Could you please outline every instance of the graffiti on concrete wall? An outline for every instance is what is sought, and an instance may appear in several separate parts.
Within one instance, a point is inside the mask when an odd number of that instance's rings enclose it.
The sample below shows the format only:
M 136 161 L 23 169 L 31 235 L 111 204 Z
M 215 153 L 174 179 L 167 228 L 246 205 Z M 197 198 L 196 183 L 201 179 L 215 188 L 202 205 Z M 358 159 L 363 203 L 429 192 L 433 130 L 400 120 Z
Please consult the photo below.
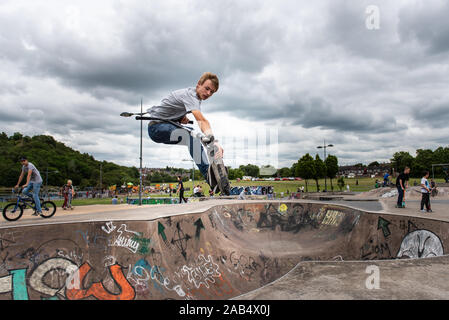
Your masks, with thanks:
M 392 257 L 392 252 L 390 249 L 389 243 L 385 241 L 378 241 L 375 237 L 370 237 L 366 242 L 360 249 L 360 258 L 363 260 L 373 260 L 388 259 Z
M 444 254 L 443 244 L 440 238 L 433 232 L 423 229 L 420 223 L 415 220 L 405 219 L 401 218 L 397 219 L 393 219 L 380 216 L 376 220 L 372 219 L 366 222 L 371 227 L 369 236 L 365 242 L 360 248 L 360 258 L 364 260 L 406 258 L 423 258 L 435 256 L 440 256 Z
M 398 258 L 406 257 L 411 258 L 425 258 L 439 256 L 443 255 L 444 252 L 442 243 L 438 236 L 432 232 L 427 230 L 417 230 L 410 233 L 404 237 L 401 244 L 400 249 L 397 255 Z
M 344 213 L 338 210 L 325 206 L 318 210 L 313 210 L 304 204 L 296 203 L 289 207 L 285 204 L 281 204 L 276 209 L 275 205 L 271 203 L 265 206 L 265 211 L 260 213 L 259 219 L 257 223 L 257 228 L 269 228 L 273 230 L 278 228 L 282 231 L 297 233 L 303 229 L 314 229 L 323 228 L 326 226 L 332 226 L 336 227 L 340 225 L 345 217 Z
M 327 210 L 323 220 L 321 222 L 322 225 L 327 225 L 338 226 L 341 222 L 344 216 L 343 212 L 336 210 Z
M 91 283 L 88 288 L 82 288 L 86 276 L 92 268 L 87 262 L 78 267 L 74 262 L 64 258 L 51 258 L 41 263 L 41 264 L 29 273 L 27 269 L 14 269 L 9 271 L 9 275 L 0 278 L 0 293 L 10 293 L 13 300 L 29 300 L 29 288 L 43 295 L 41 299 L 59 299 L 58 295 L 71 300 L 77 300 L 92 297 L 102 300 L 132 300 L 135 296 L 135 292 L 133 288 L 126 279 L 122 271 L 122 267 L 117 264 L 112 265 L 108 267 L 112 278 L 119 289 L 119 293 L 112 293 L 100 282 Z M 54 277 L 58 278 L 56 283 Z M 26 280 L 28 277 L 28 284 Z
M 186 261 L 187 259 L 187 248 L 188 242 L 192 237 L 188 234 L 184 233 L 183 228 L 182 230 L 180 222 L 177 222 L 176 226 L 176 230 L 174 232 L 173 237 L 170 243 L 176 247 L 184 258 Z
M 223 211 L 213 209 L 204 215 L 184 215 L 142 223 L 113 221 L 66 225 L 60 239 L 46 229 L 36 231 L 32 236 L 21 230 L 0 230 L 0 299 L 13 299 L 22 300 L 37 299 L 54 300 L 59 299 L 78 300 L 82 299 L 115 300 L 148 299 L 206 299 L 229 298 L 241 293 L 242 288 L 255 288 L 270 282 L 289 271 L 301 261 L 320 259 L 322 252 L 335 236 L 347 231 L 362 220 L 369 233 L 362 233 L 363 244 L 356 242 L 351 249 L 355 256 L 362 259 L 419 258 L 443 255 L 443 241 L 434 232 L 426 230 L 423 223 L 406 219 L 372 216 L 363 220 L 358 213 L 352 213 L 333 205 L 319 206 L 308 203 L 269 203 L 246 206 L 226 206 Z M 275 248 L 284 247 L 286 239 L 307 239 L 312 239 L 298 257 L 293 255 L 296 246 L 285 247 L 285 252 L 278 256 Z M 343 246 L 337 245 L 327 259 L 342 260 L 347 258 L 339 251 Z M 267 239 L 279 241 L 267 242 L 266 233 L 274 230 L 273 237 Z M 317 240 L 322 240 L 323 246 L 316 245 Z M 341 237 L 348 241 L 357 237 Z M 242 232 L 247 232 L 246 238 L 242 238 Z M 242 246 L 244 240 L 248 246 Z
M 201 253 L 198 258 L 193 264 L 185 265 L 181 268 L 181 272 L 186 275 L 188 280 L 190 284 L 193 284 L 197 289 L 203 284 L 207 289 L 210 283 L 215 283 L 215 279 L 221 275 L 219 271 L 219 266 L 213 262 L 211 255 L 206 258 Z
M 122 224 L 115 232 L 117 226 L 111 225 L 111 229 L 107 229 L 106 231 L 109 235 L 109 246 L 115 246 L 125 248 L 129 250 L 135 254 L 139 248 L 140 244 L 133 238 L 138 235 L 139 237 L 140 233 L 134 231 L 128 230 L 126 224 Z

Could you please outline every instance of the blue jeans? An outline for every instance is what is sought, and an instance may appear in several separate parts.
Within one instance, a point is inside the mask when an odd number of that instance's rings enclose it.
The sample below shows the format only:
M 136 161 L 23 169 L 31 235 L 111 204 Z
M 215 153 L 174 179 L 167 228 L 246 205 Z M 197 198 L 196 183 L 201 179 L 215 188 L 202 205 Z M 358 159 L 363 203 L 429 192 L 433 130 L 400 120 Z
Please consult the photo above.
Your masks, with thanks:
M 36 208 L 37 213 L 41 213 L 42 211 L 40 203 L 39 193 L 42 183 L 36 183 L 30 182 L 27 187 L 23 190 L 23 194 L 26 196 L 32 197 L 34 200 Z M 33 191 L 32 196 L 29 191 L 32 189 Z
M 403 200 L 404 194 L 404 190 L 399 186 L 397 186 L 398 194 L 397 206 L 400 207 L 402 207 Z
M 148 133 L 150 137 L 153 141 L 157 143 L 170 144 L 176 144 L 185 145 L 189 148 L 189 152 L 192 158 L 196 164 L 201 173 L 208 183 L 208 171 L 209 165 L 207 156 L 206 152 L 199 139 L 192 137 L 187 130 L 181 129 L 170 123 L 156 123 L 148 126 Z

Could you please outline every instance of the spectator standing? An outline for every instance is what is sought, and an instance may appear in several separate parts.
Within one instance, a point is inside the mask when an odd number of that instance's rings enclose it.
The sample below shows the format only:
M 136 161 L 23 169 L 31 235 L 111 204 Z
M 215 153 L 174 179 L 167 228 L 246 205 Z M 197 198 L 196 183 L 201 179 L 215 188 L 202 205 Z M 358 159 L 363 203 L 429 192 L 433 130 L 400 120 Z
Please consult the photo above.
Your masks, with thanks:
M 434 197 L 438 194 L 438 192 L 436 184 L 434 180 L 432 179 L 430 179 L 431 183 L 430 181 L 431 191 L 431 196 Z
M 397 177 L 396 181 L 396 185 L 398 192 L 398 198 L 396 206 L 398 208 L 404 208 L 405 206 L 404 199 L 404 195 L 405 191 L 408 187 L 408 183 L 409 179 L 410 169 L 409 167 L 405 167 L 404 171 Z
M 389 176 L 390 176 L 388 172 L 385 172 L 385 175 L 383 177 L 383 186 L 385 187 L 389 185 Z
M 178 183 L 177 194 L 179 191 L 179 203 L 181 204 L 183 200 L 186 204 L 187 202 L 187 201 L 184 197 L 184 189 L 183 182 L 181 176 L 178 176 Z
M 64 202 L 62 207 L 63 209 L 64 210 L 69 209 L 73 210 L 73 208 L 71 204 L 73 196 L 74 196 L 75 192 L 72 184 L 72 180 L 67 180 L 67 184 L 65 184 L 62 188 L 62 193 L 64 198 Z
M 421 206 L 421 212 L 426 212 L 424 209 L 424 204 L 426 207 L 426 209 L 428 213 L 432 212 L 430 204 L 430 194 L 432 191 L 432 189 L 427 179 L 429 178 L 429 171 L 425 171 L 421 180 L 421 191 L 422 195 Z

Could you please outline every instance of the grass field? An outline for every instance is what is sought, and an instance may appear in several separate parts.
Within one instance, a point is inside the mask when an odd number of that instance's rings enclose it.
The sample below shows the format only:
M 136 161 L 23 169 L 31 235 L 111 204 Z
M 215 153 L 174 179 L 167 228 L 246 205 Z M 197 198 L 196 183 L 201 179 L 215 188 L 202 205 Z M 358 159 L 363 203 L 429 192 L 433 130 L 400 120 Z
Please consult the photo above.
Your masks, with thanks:
M 299 187 L 305 186 L 305 181 L 239 181 L 231 180 L 231 187 L 238 186 L 246 187 L 247 186 L 268 186 L 270 185 L 274 187 L 274 191 L 278 195 L 282 192 L 287 193 L 287 189 L 290 192 L 296 192 Z M 344 178 L 345 186 L 343 191 L 346 190 L 346 185 L 349 185 L 350 191 L 357 192 L 363 192 L 371 190 L 375 188 L 375 183 L 376 179 L 382 182 L 382 178 Z M 315 180 L 308 180 L 308 192 L 316 192 L 317 190 Z M 210 188 L 204 181 L 201 182 L 195 181 L 195 185 L 201 185 L 206 196 L 207 196 Z M 190 196 L 192 192 L 192 181 L 184 181 L 184 187 L 191 190 L 185 192 L 185 195 Z M 325 180 L 321 178 L 318 182 L 320 187 L 320 191 L 323 191 L 325 186 Z M 332 183 L 335 191 L 340 191 L 337 184 L 337 180 L 333 179 Z M 415 182 L 419 185 L 420 179 L 416 178 L 410 178 L 410 186 Z M 327 179 L 327 190 L 331 192 L 331 184 L 329 179 Z M 435 179 L 437 183 L 443 183 L 445 179 Z M 175 188 L 178 184 L 174 184 Z M 165 197 L 169 195 L 161 195 Z
M 240 187 L 253 186 L 273 186 L 276 197 L 280 197 L 282 191 L 286 197 L 287 191 L 290 193 L 296 192 L 299 187 L 305 186 L 305 181 L 238 181 L 232 180 L 231 185 L 232 187 L 236 186 Z M 374 187 L 376 178 L 353 178 L 351 179 L 345 179 L 345 185 L 344 190 L 346 190 L 346 185 L 349 185 L 351 192 L 364 192 L 375 188 Z M 111 198 L 97 199 L 75 199 L 71 202 L 73 206 L 78 206 L 102 204 L 111 204 Z M 189 190 L 185 192 L 185 196 L 188 197 L 192 196 L 192 181 L 184 181 L 184 187 Z M 195 181 L 195 185 L 201 184 L 205 196 L 208 196 L 210 187 L 203 181 L 201 182 Z M 317 192 L 316 184 L 314 180 L 308 180 L 308 192 Z M 144 198 L 149 196 L 153 198 L 162 197 L 169 197 L 169 194 L 144 194 Z M 415 180 L 418 185 L 421 179 L 415 178 L 411 178 L 409 184 L 413 186 Z M 320 190 L 323 191 L 325 184 L 324 179 L 320 179 L 319 182 Z M 59 207 L 63 205 L 63 200 L 54 200 L 55 204 Z M 340 191 L 337 185 L 336 179 L 333 180 L 334 191 Z M 327 179 L 327 190 L 331 192 L 331 184 L 329 179 Z M 442 179 L 436 179 L 437 184 L 445 181 Z M 3 208 L 6 202 L 0 202 L 0 208 Z M 133 194 L 131 198 L 137 198 L 139 194 Z M 178 195 L 173 193 L 171 197 L 177 197 Z M 178 184 L 173 184 L 175 188 Z M 123 196 L 119 196 L 126 198 L 126 194 Z
M 284 192 L 284 195 L 289 189 L 289 192 L 297 192 L 298 187 L 305 186 L 305 181 L 239 181 L 231 180 L 231 186 L 266 186 L 270 185 L 273 186 L 276 193 Z M 352 179 L 344 178 L 345 184 L 344 190 L 346 190 L 346 185 L 349 185 L 350 191 L 359 192 L 363 192 L 371 190 L 375 188 L 375 183 L 376 179 L 382 182 L 383 180 L 379 178 L 350 178 Z M 308 180 L 308 192 L 316 192 L 317 190 L 315 180 Z M 321 178 L 318 182 L 321 191 L 323 191 L 325 186 L 325 180 Z M 333 178 L 332 183 L 335 191 L 340 191 L 337 184 L 337 180 Z M 420 179 L 416 178 L 410 178 L 410 185 L 413 185 L 414 181 L 418 184 L 420 183 Z M 205 182 L 200 183 L 207 193 L 210 189 Z M 184 186 L 191 188 L 193 182 L 190 181 L 184 182 Z M 327 179 L 327 190 L 331 192 L 331 184 L 329 179 Z M 445 179 L 435 179 L 437 183 L 443 183 Z M 194 184 L 198 184 L 197 180 Z

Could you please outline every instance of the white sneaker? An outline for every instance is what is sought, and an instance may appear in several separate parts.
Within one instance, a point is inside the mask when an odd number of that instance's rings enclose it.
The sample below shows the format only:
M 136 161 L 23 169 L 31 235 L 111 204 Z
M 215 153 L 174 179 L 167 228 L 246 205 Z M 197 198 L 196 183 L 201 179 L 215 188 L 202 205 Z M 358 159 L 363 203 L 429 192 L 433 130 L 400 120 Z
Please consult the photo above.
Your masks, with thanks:
M 424 209 L 420 210 L 421 212 L 426 213 L 426 211 L 427 210 Z

